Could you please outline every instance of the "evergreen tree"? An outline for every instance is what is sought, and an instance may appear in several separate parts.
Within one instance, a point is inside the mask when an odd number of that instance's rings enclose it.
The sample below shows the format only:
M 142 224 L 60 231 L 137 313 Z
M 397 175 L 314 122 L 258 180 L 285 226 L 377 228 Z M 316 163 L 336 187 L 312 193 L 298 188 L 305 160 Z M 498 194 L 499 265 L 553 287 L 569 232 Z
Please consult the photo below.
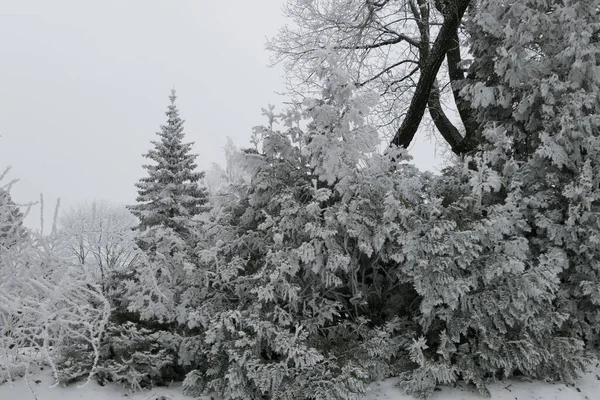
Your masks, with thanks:
M 205 173 L 195 171 L 197 155 L 191 153 L 192 143 L 184 143 L 184 123 L 175 104 L 176 96 L 173 89 L 166 113 L 167 122 L 158 133 L 159 139 L 151 143 L 155 146 L 144 155 L 154 163 L 144 166 L 148 174 L 136 184 L 138 191 L 137 204 L 127 208 L 139 219 L 135 241 L 141 250 L 140 259 L 126 284 L 127 299 L 113 315 L 114 327 L 110 329 L 104 349 L 103 379 L 128 382 L 133 386 L 158 384 L 163 378 L 167 380 L 183 378 L 182 363 L 178 357 L 182 339 L 187 335 L 187 328 L 182 323 L 187 305 L 185 294 L 195 273 L 196 255 L 201 222 L 198 216 L 205 211 L 208 199 L 207 190 L 199 183 Z M 132 337 L 129 361 L 117 356 L 124 346 L 123 337 Z M 139 360 L 143 367 L 130 364 L 133 359 Z
M 7 248 L 12 246 L 19 242 L 20 239 L 23 239 L 26 234 L 25 229 L 22 224 L 24 216 L 17 205 L 13 202 L 7 187 L 0 186 L 0 246 L 3 246 Z
M 128 208 L 140 219 L 136 241 L 144 253 L 145 259 L 136 273 L 137 279 L 130 289 L 133 294 L 131 298 L 130 311 L 139 312 L 144 320 L 156 318 L 162 322 L 174 322 L 177 318 L 177 311 L 181 305 L 181 295 L 185 291 L 188 272 L 193 269 L 200 222 L 196 217 L 205 210 L 207 201 L 207 190 L 199 184 L 205 173 L 195 171 L 197 166 L 195 162 L 197 155 L 191 153 L 192 143 L 185 143 L 183 121 L 175 104 L 176 97 L 174 89 L 170 97 L 170 104 L 167 109 L 167 123 L 161 126 L 161 131 L 157 133 L 160 139 L 151 143 L 155 146 L 145 156 L 155 163 L 143 166 L 149 174 L 137 183 L 138 193 L 137 204 Z
M 166 114 L 168 118 L 167 124 L 161 126 L 161 130 L 157 134 L 161 140 L 150 142 L 155 146 L 143 156 L 153 161 L 155 165 L 143 165 L 149 175 L 140 179 L 136 186 L 138 190 L 137 204 L 128 208 L 140 219 L 139 229 L 143 230 L 151 227 L 160 226 L 172 229 L 180 235 L 189 235 L 193 217 L 203 212 L 207 197 L 206 192 L 199 184 L 205 173 L 194 171 L 197 167 L 195 160 L 198 156 L 191 153 L 192 143 L 184 143 L 184 123 L 175 104 L 176 97 L 175 90 L 172 90 L 169 105 Z

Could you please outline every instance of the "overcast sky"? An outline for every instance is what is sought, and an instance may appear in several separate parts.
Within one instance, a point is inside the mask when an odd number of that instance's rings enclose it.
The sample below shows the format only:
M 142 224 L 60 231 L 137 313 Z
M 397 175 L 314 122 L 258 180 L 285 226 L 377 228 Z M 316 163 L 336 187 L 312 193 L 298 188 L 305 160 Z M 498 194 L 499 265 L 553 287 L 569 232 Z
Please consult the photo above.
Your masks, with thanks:
M 43 192 L 48 211 L 59 196 L 66 208 L 84 201 L 105 200 L 126 204 L 134 202 L 136 194 L 134 183 L 144 174 L 142 154 L 146 152 L 163 122 L 170 89 L 176 87 L 181 115 L 186 121 L 185 129 L 188 140 L 194 142 L 200 168 L 206 169 L 214 162 L 223 162 L 222 148 L 228 135 L 240 147 L 246 146 L 253 126 L 264 123 L 260 110 L 268 104 L 279 104 L 284 100 L 275 93 L 283 91 L 280 68 L 268 68 L 269 54 L 264 48 L 266 38 L 273 36 L 286 21 L 281 10 L 284 0 L 238 0 L 218 1 L 196 0 L 110 0 L 94 1 L 72 0 L 0 0 L 0 163 L 0 170 L 12 165 L 10 177 L 20 179 L 11 194 L 18 203 L 34 200 Z M 433 144 L 422 141 L 413 151 L 419 153 L 419 166 L 429 168 L 435 164 Z M 28 219 L 28 225 L 36 226 L 40 212 L 35 210 Z

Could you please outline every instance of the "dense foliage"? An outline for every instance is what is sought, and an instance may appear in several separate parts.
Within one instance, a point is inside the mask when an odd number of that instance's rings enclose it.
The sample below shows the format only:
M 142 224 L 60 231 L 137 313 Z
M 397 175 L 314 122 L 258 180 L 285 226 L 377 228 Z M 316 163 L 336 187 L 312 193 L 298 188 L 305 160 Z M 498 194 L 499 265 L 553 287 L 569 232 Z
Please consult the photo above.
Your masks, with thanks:
M 473 14 L 469 28 L 473 38 L 472 52 L 475 57 L 476 81 L 465 90 L 465 95 L 478 107 L 480 120 L 485 124 L 484 134 L 487 140 L 481 157 L 497 174 L 503 188 L 502 195 L 495 202 L 514 201 L 527 229 L 524 236 L 527 240 L 529 259 L 548 259 L 560 270 L 557 276 L 560 280 L 557 310 L 568 318 L 563 326 L 566 335 L 579 338 L 597 346 L 599 337 L 600 275 L 598 260 L 598 190 L 600 105 L 599 101 L 600 21 L 599 17 L 600 1 L 556 1 L 544 2 L 529 0 L 504 4 L 485 0 Z

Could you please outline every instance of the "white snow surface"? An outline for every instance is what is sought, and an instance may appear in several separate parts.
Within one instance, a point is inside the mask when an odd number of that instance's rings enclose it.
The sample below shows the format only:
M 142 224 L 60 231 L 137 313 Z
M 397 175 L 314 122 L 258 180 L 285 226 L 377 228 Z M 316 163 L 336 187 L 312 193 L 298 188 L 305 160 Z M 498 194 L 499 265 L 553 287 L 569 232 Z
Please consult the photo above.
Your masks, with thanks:
M 28 378 L 31 390 L 24 379 L 19 379 L 12 384 L 6 383 L 0 386 L 0 400 L 114 400 L 118 399 L 137 400 L 191 400 L 192 398 L 182 394 L 180 384 L 169 387 L 155 388 L 151 390 L 133 393 L 114 385 L 101 386 L 93 381 L 83 386 L 79 386 L 75 384 L 68 387 L 52 387 L 52 379 L 48 374 Z M 493 400 L 600 400 L 600 364 L 596 363 L 574 386 L 536 382 L 509 380 L 488 385 Z M 414 400 L 413 396 L 408 396 L 399 388 L 395 386 L 397 379 L 389 379 L 372 385 L 370 392 L 363 400 Z M 430 400 L 485 400 L 472 387 L 463 387 L 449 388 L 445 387 L 431 395 Z M 201 400 L 210 400 L 210 397 L 202 397 Z
M 24 379 L 20 378 L 11 384 L 7 383 L 0 385 L 0 400 L 116 400 L 120 399 L 125 400 L 191 400 L 192 398 L 182 394 L 181 385 L 173 385 L 173 387 L 158 387 L 151 390 L 135 392 L 129 391 L 120 386 L 112 385 L 100 386 L 97 382 L 93 380 L 84 385 L 75 383 L 66 387 L 53 387 L 53 380 L 49 374 L 28 377 L 28 383 Z M 207 397 L 206 400 L 211 399 Z
M 556 383 L 547 383 L 536 381 L 521 381 L 513 379 L 487 385 L 493 400 L 600 400 L 600 364 L 596 363 L 594 367 L 589 367 L 589 372 L 582 376 L 575 385 L 571 386 Z M 371 391 L 364 400 L 414 400 L 414 397 L 405 395 L 401 389 L 395 386 L 398 380 L 392 379 L 371 385 Z M 428 400 L 483 400 L 488 399 L 481 395 L 472 387 L 459 386 L 455 388 L 443 387 L 432 395 Z

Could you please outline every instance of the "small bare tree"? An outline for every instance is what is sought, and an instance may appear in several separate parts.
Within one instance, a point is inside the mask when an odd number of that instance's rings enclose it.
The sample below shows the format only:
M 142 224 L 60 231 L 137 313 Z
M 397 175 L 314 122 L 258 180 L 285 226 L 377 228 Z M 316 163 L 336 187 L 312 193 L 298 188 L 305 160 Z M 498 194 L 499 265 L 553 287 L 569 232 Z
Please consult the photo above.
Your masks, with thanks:
M 134 244 L 134 233 L 133 229 L 137 223 L 136 218 L 124 207 L 105 202 L 94 202 L 90 203 L 84 203 L 72 208 L 62 215 L 59 220 L 59 233 L 64 239 L 67 250 L 84 273 L 99 283 L 104 294 L 106 294 L 111 274 L 124 272 L 134 264 L 139 256 Z
M 24 376 L 26 380 L 30 374 L 39 371 L 45 364 L 50 366 L 57 383 L 63 382 L 63 370 L 56 365 L 63 351 L 70 348 L 73 343 L 81 343 L 90 351 L 86 356 L 89 360 L 83 373 L 90 379 L 96 373 L 100 355 L 100 346 L 111 312 L 111 307 L 107 298 L 100 290 L 100 285 L 69 267 L 61 252 L 60 238 L 54 234 L 45 236 L 28 230 L 23 226 L 24 215 L 10 199 L 11 181 L 7 184 L 1 183 L 5 175 L 0 173 L 0 383 L 13 380 L 15 376 Z

